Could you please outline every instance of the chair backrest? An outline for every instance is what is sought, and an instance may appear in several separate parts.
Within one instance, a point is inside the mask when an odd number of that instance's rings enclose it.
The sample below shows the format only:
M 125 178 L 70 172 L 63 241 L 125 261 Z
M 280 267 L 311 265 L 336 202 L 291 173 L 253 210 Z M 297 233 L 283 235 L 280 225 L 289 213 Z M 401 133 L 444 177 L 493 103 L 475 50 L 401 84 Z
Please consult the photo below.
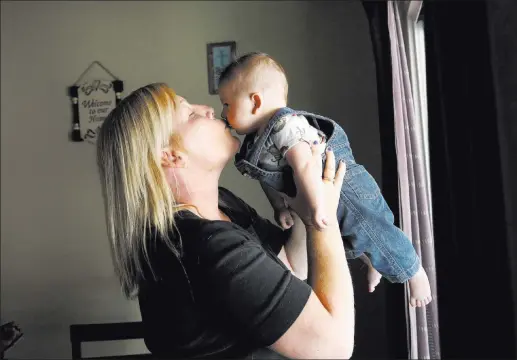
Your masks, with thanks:
M 85 359 L 82 355 L 81 343 L 86 342 L 94 342 L 120 340 L 143 339 L 144 335 L 143 322 L 124 322 L 122 323 L 108 323 L 86 324 L 76 324 L 70 325 L 70 338 L 72 349 L 72 359 Z M 150 358 L 151 354 L 137 354 L 135 355 L 112 356 L 114 358 L 135 359 L 146 358 Z M 111 357 L 102 357 L 104 359 Z

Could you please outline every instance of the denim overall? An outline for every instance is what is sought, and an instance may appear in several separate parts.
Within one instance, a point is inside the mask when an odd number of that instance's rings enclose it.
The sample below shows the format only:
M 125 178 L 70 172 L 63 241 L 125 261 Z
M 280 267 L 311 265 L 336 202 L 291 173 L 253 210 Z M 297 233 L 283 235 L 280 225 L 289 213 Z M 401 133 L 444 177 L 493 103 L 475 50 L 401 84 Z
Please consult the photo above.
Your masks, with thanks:
M 331 147 L 336 159 L 336 167 L 341 159 L 345 161 L 347 168 L 342 187 L 337 211 L 337 215 L 348 259 L 356 258 L 364 253 L 370 260 L 374 268 L 391 282 L 401 283 L 405 282 L 415 274 L 420 266 L 420 260 L 410 241 L 402 231 L 394 225 L 394 217 L 385 200 L 375 180 L 362 165 L 356 163 L 346 134 L 342 128 L 333 120 L 319 115 L 303 111 L 296 111 L 289 108 L 282 108 L 273 115 L 264 131 L 247 152 L 248 147 L 254 140 L 255 134 L 247 135 L 243 142 L 241 149 L 235 158 L 235 166 L 243 175 L 257 180 L 275 189 L 292 197 L 296 195 L 296 187 L 294 181 L 292 168 L 287 166 L 277 171 L 268 171 L 260 168 L 258 162 L 262 151 L 266 151 L 265 146 L 266 141 L 274 126 L 283 116 L 290 114 L 303 115 L 309 122 L 313 126 L 324 133 L 327 139 L 327 147 Z

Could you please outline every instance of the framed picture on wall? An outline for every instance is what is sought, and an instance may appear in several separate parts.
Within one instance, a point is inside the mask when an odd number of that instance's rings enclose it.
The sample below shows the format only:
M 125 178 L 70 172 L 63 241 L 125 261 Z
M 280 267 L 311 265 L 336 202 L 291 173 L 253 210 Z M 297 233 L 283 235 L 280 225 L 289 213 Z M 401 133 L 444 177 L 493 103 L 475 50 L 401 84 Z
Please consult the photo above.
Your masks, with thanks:
M 224 68 L 236 58 L 236 41 L 228 41 L 226 42 L 211 43 L 207 44 L 208 79 L 209 94 L 218 94 L 218 86 L 220 74 Z

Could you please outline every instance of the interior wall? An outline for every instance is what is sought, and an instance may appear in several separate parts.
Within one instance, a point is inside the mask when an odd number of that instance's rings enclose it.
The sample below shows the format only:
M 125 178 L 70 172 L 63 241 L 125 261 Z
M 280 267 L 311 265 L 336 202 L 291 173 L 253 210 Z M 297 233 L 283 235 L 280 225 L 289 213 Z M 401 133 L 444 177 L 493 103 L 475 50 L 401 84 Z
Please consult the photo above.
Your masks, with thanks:
M 125 94 L 150 82 L 166 82 L 192 102 L 210 104 L 219 113 L 221 108 L 217 96 L 209 95 L 207 82 L 206 43 L 236 40 L 238 53 L 257 50 L 266 52 L 277 58 L 286 69 L 290 82 L 290 106 L 329 115 L 341 122 L 349 134 L 356 157 L 380 180 L 380 160 L 377 122 L 374 66 L 366 19 L 360 2 L 252 1 L 145 1 L 90 1 L 86 2 L 46 1 L 1 1 L 1 322 L 17 320 L 26 335 L 7 355 L 13 358 L 70 358 L 69 325 L 77 323 L 118 322 L 140 320 L 137 302 L 124 300 L 113 272 L 105 227 L 103 205 L 95 161 L 95 147 L 87 143 L 72 143 L 68 138 L 72 116 L 67 90 L 92 61 L 98 60 L 125 82 Z M 257 183 L 244 178 L 229 164 L 222 175 L 222 183 L 251 204 L 262 214 L 271 218 L 271 210 Z M 85 356 L 105 355 L 146 351 L 141 342 L 90 344 L 84 347 Z M 357 303 L 382 302 L 382 289 L 376 297 L 358 298 Z M 369 322 L 365 318 L 363 331 L 369 331 Z

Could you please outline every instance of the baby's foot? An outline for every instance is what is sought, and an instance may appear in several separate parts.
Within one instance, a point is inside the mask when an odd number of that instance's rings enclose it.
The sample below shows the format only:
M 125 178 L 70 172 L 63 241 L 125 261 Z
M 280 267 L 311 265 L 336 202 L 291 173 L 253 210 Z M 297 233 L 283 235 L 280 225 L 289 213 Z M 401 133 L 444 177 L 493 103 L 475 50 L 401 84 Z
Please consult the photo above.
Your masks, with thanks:
M 376 287 L 380 282 L 382 275 L 374 268 L 373 268 L 370 263 L 368 270 L 368 276 L 367 274 L 369 286 L 369 291 L 370 293 L 374 292 L 374 291 Z
M 409 280 L 410 294 L 410 302 L 411 306 L 416 307 L 420 307 L 425 306 L 430 303 L 432 299 L 430 285 L 427 275 L 425 271 L 421 265 L 416 274 Z
M 382 277 L 382 276 L 372 265 L 368 257 L 364 254 L 361 255 L 361 259 L 368 267 L 368 273 L 367 275 L 369 290 L 370 293 L 374 292 L 375 288 L 379 284 Z

